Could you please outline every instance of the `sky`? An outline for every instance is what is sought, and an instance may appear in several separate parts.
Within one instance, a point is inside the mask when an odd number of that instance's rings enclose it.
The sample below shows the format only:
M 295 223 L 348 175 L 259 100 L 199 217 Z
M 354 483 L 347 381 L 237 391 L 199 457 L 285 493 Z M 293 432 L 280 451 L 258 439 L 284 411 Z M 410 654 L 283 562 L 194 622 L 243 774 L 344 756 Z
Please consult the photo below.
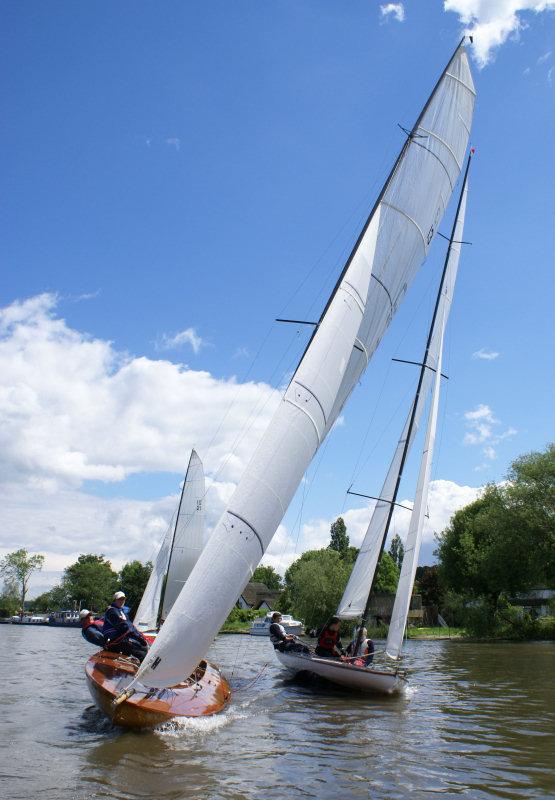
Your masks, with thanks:
M 307 342 L 309 326 L 278 323 L 274 319 L 317 320 L 402 144 L 400 125 L 410 128 L 463 34 L 474 36 L 469 51 L 477 95 L 471 142 L 474 149 L 463 251 L 447 334 L 438 430 L 421 564 L 433 562 L 434 535 L 489 482 L 502 482 L 513 459 L 553 442 L 554 374 L 553 260 L 555 97 L 555 3 L 537 0 L 421 0 L 384 4 L 361 0 L 246 0 L 199 2 L 30 0 L 1 4 L 1 89 L 4 112 L 0 153 L 3 178 L 0 305 L 0 557 L 20 547 L 47 556 L 43 571 L 32 576 L 30 597 L 50 588 L 80 553 L 103 553 L 117 570 L 127 561 L 152 558 L 174 511 L 192 446 L 204 462 L 207 480 L 207 536 L 215 524 L 271 416 Z M 416 369 L 391 359 L 421 360 L 446 246 L 438 238 L 367 371 L 307 473 L 263 561 L 282 571 L 305 550 L 328 545 L 330 523 L 342 514 L 352 544 L 360 545 L 373 502 L 346 493 L 378 494 L 415 387 Z M 400 502 L 412 504 L 419 458 L 417 444 L 401 485 Z M 391 534 L 407 532 L 409 513 L 399 510 Z M 452 203 L 439 230 L 449 234 L 455 209 Z

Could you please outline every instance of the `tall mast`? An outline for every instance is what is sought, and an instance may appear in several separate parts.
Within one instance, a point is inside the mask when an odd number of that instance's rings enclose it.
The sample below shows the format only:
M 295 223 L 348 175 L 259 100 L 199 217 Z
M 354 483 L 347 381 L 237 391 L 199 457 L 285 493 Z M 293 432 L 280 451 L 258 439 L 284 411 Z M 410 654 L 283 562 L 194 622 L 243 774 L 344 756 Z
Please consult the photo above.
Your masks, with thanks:
M 418 383 L 412 407 L 410 419 L 397 477 L 382 538 L 380 549 L 372 581 L 368 595 L 357 637 L 355 653 L 362 642 L 362 630 L 366 624 L 369 614 L 371 600 L 373 595 L 381 560 L 387 539 L 403 471 L 411 440 L 418 403 L 426 370 L 428 369 L 427 361 L 444 284 L 451 250 L 453 244 L 462 201 L 467 181 L 472 153 L 471 151 L 468 157 L 461 190 L 443 268 L 431 323 L 429 331 L 423 360 L 421 366 Z

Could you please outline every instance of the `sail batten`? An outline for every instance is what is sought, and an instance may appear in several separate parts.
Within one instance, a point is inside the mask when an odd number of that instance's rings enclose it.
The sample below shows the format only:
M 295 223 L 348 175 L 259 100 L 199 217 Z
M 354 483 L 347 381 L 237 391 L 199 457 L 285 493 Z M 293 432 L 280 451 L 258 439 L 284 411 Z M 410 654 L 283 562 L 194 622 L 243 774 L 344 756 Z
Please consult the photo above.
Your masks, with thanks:
M 408 140 L 362 232 L 282 400 L 216 528 L 136 677 L 150 687 L 170 686 L 193 670 L 207 649 L 256 566 L 274 534 L 301 481 L 305 471 L 360 378 L 407 291 L 437 231 L 446 203 L 460 172 L 453 158 L 448 159 L 449 178 L 437 162 Z M 473 98 L 458 85 L 446 80 L 444 72 L 418 120 L 447 139 L 462 160 L 469 135 L 458 119 L 460 112 L 468 122 L 472 116 Z M 448 66 L 457 74 L 471 76 L 464 47 L 459 47 Z M 402 210 L 402 215 L 388 208 L 388 204 Z

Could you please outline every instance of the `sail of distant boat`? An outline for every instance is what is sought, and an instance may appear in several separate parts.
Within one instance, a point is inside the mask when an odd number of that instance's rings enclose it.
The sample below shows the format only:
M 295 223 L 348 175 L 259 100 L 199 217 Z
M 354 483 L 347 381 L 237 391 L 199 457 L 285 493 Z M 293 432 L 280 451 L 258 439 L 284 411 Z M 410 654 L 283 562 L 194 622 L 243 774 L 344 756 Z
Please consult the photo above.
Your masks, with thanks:
M 192 671 L 207 650 L 232 606 L 262 557 L 300 483 L 304 473 L 371 358 L 427 254 L 460 173 L 470 133 L 475 93 L 466 51 L 461 42 L 410 133 L 349 258 L 281 402 L 217 526 L 172 609 L 161 632 L 135 677 L 150 687 L 170 687 Z
M 190 458 L 177 511 L 165 535 L 135 617 L 135 624 L 142 630 L 155 630 L 160 618 L 166 618 L 202 551 L 205 523 L 204 499 L 205 495 L 205 481 L 202 461 L 193 448 Z

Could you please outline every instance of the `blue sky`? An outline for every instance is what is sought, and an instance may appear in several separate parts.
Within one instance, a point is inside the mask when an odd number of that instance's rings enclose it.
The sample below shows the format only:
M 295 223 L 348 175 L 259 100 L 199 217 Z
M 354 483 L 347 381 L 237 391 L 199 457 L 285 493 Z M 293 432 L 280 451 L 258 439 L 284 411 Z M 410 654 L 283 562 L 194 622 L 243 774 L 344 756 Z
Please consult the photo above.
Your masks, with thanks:
M 432 559 L 432 534 L 487 481 L 502 481 L 510 461 L 553 440 L 553 291 L 555 2 L 463 0 L 394 3 L 305 1 L 277 2 L 37 2 L 2 5 L 2 219 L 0 308 L 1 555 L 21 546 L 47 555 L 45 570 L 34 579 L 35 592 L 48 587 L 80 552 L 103 552 L 117 568 L 130 559 L 150 557 L 170 518 L 192 445 L 198 447 L 211 487 L 207 497 L 209 527 L 220 514 L 306 343 L 306 329 L 274 323 L 274 317 L 316 320 L 402 143 L 400 125 L 410 127 L 466 28 L 473 31 L 476 46 L 469 51 L 478 95 L 471 141 L 477 152 L 472 166 L 464 250 L 449 324 L 445 368 L 450 378 L 443 390 L 423 564 Z M 303 549 L 327 544 L 330 521 L 344 514 L 353 543 L 358 544 L 369 515 L 366 504 L 346 495 L 347 487 L 370 494 L 378 493 L 417 378 L 411 368 L 392 363 L 391 358 L 420 359 L 444 251 L 439 238 L 367 373 L 307 476 L 265 560 L 281 570 Z M 401 497 L 412 501 L 416 466 L 408 467 Z M 450 231 L 453 206 L 442 224 L 444 234 Z

